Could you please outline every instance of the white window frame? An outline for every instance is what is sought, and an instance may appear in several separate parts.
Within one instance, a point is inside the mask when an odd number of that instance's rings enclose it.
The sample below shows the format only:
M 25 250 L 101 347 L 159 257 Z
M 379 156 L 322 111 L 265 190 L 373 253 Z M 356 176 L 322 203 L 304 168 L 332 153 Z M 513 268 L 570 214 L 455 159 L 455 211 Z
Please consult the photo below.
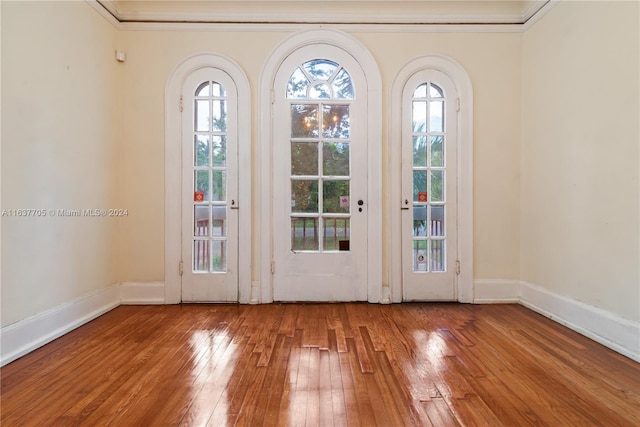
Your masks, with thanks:
M 251 299 L 252 210 L 251 185 L 253 177 L 251 173 L 251 98 L 249 81 L 240 66 L 228 57 L 213 53 L 197 53 L 183 60 L 170 73 L 165 90 L 165 303 L 172 304 L 181 302 L 181 287 L 180 262 L 184 261 L 184 265 L 188 266 L 191 260 L 183 260 L 182 253 L 181 226 L 182 222 L 182 143 L 182 90 L 185 78 L 195 71 L 204 68 L 217 68 L 228 74 L 233 80 L 237 88 L 238 104 L 238 171 L 242 171 L 242 177 L 238 176 L 238 222 L 239 226 L 238 241 L 238 297 L 240 303 L 249 303 Z
M 389 231 L 390 245 L 388 270 L 389 272 L 390 302 L 401 302 L 403 297 L 402 281 L 401 234 L 401 212 L 400 207 L 402 196 L 401 179 L 402 167 L 401 163 L 402 149 L 399 145 L 402 141 L 402 101 L 403 89 L 411 77 L 421 71 L 431 69 L 444 73 L 454 82 L 458 98 L 457 143 L 457 259 L 460 263 L 460 272 L 457 276 L 457 294 L 459 302 L 472 303 L 474 299 L 473 276 L 473 95 L 471 81 L 467 73 L 459 63 L 448 57 L 441 55 L 427 55 L 412 60 L 401 69 L 395 79 L 388 97 L 390 101 L 388 112 L 391 124 L 387 140 L 387 145 L 389 174 L 387 183 L 390 190 L 390 198 L 387 207 L 387 216 L 389 220 Z
M 271 154 L 273 142 L 272 133 L 272 110 L 274 81 L 281 64 L 291 53 L 302 47 L 317 44 L 326 44 L 335 46 L 350 54 L 361 66 L 365 76 L 368 93 L 367 118 L 367 137 L 371 148 L 368 152 L 368 230 L 368 302 L 380 302 L 382 297 L 382 193 L 382 95 L 381 91 L 382 81 L 379 69 L 372 54 L 356 39 L 342 31 L 326 29 L 301 31 L 284 40 L 271 54 L 267 59 L 260 79 L 259 106 L 259 134 L 256 154 L 259 168 L 256 174 L 260 177 L 259 200 L 260 212 L 257 216 L 256 228 L 260 230 L 259 243 L 259 295 L 254 295 L 254 299 L 261 303 L 269 303 L 273 301 L 272 267 L 273 253 L 272 243 L 273 239 L 272 183 L 273 161 Z

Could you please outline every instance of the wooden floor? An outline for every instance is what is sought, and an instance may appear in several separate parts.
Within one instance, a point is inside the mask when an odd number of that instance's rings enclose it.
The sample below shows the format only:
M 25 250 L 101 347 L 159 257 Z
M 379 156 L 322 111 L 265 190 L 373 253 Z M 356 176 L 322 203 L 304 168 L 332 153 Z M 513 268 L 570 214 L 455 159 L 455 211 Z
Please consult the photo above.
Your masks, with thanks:
M 249 305 L 122 306 L 1 369 L 1 426 L 204 426 L 246 425 L 337 426 L 636 426 L 640 425 L 640 365 L 518 305 L 403 304 L 395 305 L 343 304 L 277 304 Z

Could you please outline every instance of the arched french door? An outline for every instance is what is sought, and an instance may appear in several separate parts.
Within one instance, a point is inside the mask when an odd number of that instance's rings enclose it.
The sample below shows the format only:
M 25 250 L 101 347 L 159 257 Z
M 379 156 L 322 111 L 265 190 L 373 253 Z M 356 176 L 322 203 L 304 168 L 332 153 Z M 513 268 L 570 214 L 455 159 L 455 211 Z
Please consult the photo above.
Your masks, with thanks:
M 263 91 L 270 94 L 269 117 L 265 119 L 262 135 L 269 135 L 270 139 L 261 145 L 263 230 L 261 277 L 263 281 L 261 301 L 379 301 L 381 292 L 381 171 L 379 74 L 372 59 L 354 39 L 340 32 L 319 30 L 298 34 L 283 43 L 268 62 L 263 82 Z
M 406 65 L 399 73 L 392 87 L 390 154 L 391 173 L 389 179 L 392 198 L 389 213 L 391 230 L 390 276 L 392 301 L 397 302 L 409 300 L 454 300 L 465 302 L 473 302 L 473 185 L 472 90 L 469 76 L 458 63 L 447 57 L 434 55 L 417 58 Z
M 250 100 L 249 83 L 241 68 L 229 58 L 214 53 L 200 53 L 187 58 L 176 66 L 168 80 L 165 97 L 165 303 L 185 301 L 236 301 L 247 303 L 251 301 L 251 257 L 238 254 L 251 254 L 252 221 L 251 180 Z

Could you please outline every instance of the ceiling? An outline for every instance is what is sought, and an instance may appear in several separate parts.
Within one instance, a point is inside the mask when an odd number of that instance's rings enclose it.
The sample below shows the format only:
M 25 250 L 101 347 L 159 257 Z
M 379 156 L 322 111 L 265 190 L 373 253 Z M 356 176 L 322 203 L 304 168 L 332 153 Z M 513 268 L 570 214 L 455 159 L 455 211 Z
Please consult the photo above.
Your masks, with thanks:
M 410 1 L 348 0 L 336 1 L 314 0 L 198 0 L 96 0 L 121 23 L 133 22 L 208 23 L 356 23 L 379 24 L 524 24 L 540 10 L 550 0 L 416 0 Z

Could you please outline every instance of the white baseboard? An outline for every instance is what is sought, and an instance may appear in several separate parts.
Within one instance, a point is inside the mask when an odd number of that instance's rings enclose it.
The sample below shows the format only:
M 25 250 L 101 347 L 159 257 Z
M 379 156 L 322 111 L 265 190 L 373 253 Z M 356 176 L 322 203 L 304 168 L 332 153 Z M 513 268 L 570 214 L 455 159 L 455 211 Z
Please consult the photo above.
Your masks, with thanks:
M 95 292 L 5 327 L 0 330 L 0 367 L 36 349 L 107 312 L 120 305 L 119 286 L 115 285 Z
M 579 333 L 636 361 L 640 362 L 640 323 L 627 320 L 601 309 L 567 297 L 552 292 L 528 282 L 521 282 L 521 292 L 520 303 L 528 308 L 572 329 Z
M 122 282 L 119 287 L 121 304 L 126 305 L 142 305 L 165 304 L 165 286 L 164 282 Z
M 521 286 L 520 281 L 516 280 L 500 279 L 476 279 L 474 282 L 474 296 L 473 303 L 478 304 L 520 303 L 520 292 Z
M 531 283 L 516 280 L 494 279 L 475 279 L 474 284 L 474 304 L 518 303 L 551 319 L 633 360 L 640 362 L 640 323 L 627 320 L 607 311 L 550 291 Z
M 70 331 L 123 304 L 165 304 L 165 287 L 163 282 L 125 282 L 110 286 L 36 315 L 7 326 L 0 330 L 0 367 L 46 344 Z

